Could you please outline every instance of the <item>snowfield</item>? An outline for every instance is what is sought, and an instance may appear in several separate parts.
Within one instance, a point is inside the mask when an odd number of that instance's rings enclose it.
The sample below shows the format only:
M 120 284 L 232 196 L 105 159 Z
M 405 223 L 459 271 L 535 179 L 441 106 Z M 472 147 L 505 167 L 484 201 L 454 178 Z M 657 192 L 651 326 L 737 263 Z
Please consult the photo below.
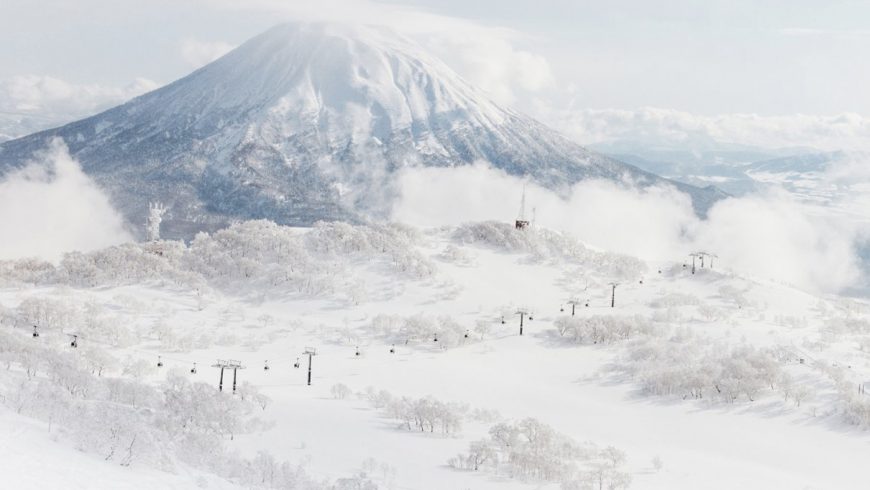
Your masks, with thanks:
M 70 254 L 58 265 L 34 261 L 0 262 L 0 463 L 7 488 L 218 488 L 455 489 L 596 488 L 679 489 L 867 489 L 865 463 L 869 455 L 870 398 L 861 389 L 870 372 L 870 304 L 864 300 L 817 296 L 717 263 L 692 271 L 691 259 L 656 264 L 591 249 L 565 235 L 536 228 L 522 231 L 494 222 L 424 230 L 401 226 L 322 224 L 303 230 L 254 220 L 184 243 L 164 241 L 124 245 L 86 254 Z M 224 373 L 223 392 L 218 392 L 218 359 L 240 362 L 238 394 L 232 395 L 232 370 Z M 311 386 L 307 386 L 308 348 L 314 348 Z

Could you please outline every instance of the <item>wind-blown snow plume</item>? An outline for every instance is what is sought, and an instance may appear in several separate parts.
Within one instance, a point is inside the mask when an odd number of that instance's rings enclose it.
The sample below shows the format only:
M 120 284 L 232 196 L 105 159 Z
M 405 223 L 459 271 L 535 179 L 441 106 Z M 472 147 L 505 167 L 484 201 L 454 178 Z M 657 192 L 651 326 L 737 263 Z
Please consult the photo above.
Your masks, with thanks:
M 219 41 L 211 42 L 202 41 L 192 38 L 186 38 L 181 45 L 181 54 L 185 61 L 193 68 L 198 68 L 217 59 L 236 47 L 226 42 Z
M 37 257 L 49 260 L 58 260 L 65 252 L 94 250 L 129 240 L 130 236 L 124 228 L 121 216 L 114 210 L 106 196 L 82 171 L 78 163 L 69 156 L 66 146 L 59 140 L 54 140 L 46 150 L 31 164 L 11 174 L 0 183 L 0 227 L 3 231 L 4 240 L 0 240 L 0 259 L 10 259 L 26 257 Z
M 527 46 L 528 35 L 509 28 L 489 25 L 464 18 L 440 14 L 430 9 L 370 0 L 325 0 L 315 3 L 278 0 L 211 0 L 210 4 L 232 9 L 261 11 L 276 17 L 294 21 L 357 24 L 386 27 L 411 37 L 439 55 L 447 64 L 498 103 L 512 105 L 524 102 L 524 98 L 552 88 L 555 83 L 553 74 L 546 58 L 539 53 L 530 51 Z

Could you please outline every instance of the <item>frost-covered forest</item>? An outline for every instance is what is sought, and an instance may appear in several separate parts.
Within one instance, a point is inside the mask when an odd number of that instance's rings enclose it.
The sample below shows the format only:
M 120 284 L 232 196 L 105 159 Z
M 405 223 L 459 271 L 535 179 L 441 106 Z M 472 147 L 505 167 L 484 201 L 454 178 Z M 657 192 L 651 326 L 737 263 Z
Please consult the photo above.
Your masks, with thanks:
M 0 489 L 22 490 L 698 490 L 867 490 L 870 436 L 870 124 L 866 61 L 870 2 L 553 2 L 406 0 L 295 0 L 142 2 L 4 0 L 0 6 Z
M 522 230 L 495 221 L 426 230 L 400 225 L 319 224 L 309 229 L 289 228 L 266 221 L 249 221 L 185 242 L 155 240 L 66 255 L 57 264 L 25 259 L 0 263 L 0 399 L 5 417 L 32 421 L 54 444 L 81 452 L 97 464 L 157 473 L 218 487 L 310 489 L 406 488 L 420 476 L 442 488 L 682 488 L 703 484 L 724 460 L 739 470 L 722 477 L 726 484 L 812 481 L 813 475 L 793 470 L 752 472 L 742 467 L 743 449 L 794 441 L 792 457 L 815 461 L 828 451 L 842 451 L 842 459 L 824 459 L 849 483 L 861 465 L 857 464 L 870 422 L 870 398 L 864 394 L 865 375 L 870 367 L 870 306 L 864 301 L 815 296 L 769 281 L 728 272 L 727 265 L 692 269 L 681 257 L 657 264 L 588 248 L 568 235 L 537 228 Z M 670 423 L 687 434 L 672 441 L 661 436 Z

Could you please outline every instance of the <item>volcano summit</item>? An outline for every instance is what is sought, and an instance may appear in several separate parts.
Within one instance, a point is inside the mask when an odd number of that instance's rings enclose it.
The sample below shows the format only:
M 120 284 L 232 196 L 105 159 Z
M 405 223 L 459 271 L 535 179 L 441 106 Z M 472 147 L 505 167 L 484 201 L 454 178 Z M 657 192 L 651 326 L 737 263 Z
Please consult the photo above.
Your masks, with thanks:
M 641 186 L 668 183 L 691 195 L 696 211 L 703 214 L 722 193 L 713 188 L 703 189 L 667 180 L 587 150 L 532 118 L 498 105 L 417 44 L 391 31 L 373 27 L 353 27 L 324 24 L 288 24 L 276 26 L 184 78 L 97 115 L 0 145 L 0 174 L 24 165 L 53 138 L 62 138 L 83 168 L 108 194 L 129 223 L 142 224 L 150 201 L 160 201 L 170 208 L 163 225 L 166 238 L 188 238 L 200 230 L 211 230 L 237 219 L 267 218 L 282 224 L 307 225 L 319 220 L 360 220 L 366 217 L 385 218 L 398 194 L 395 177 L 401 168 L 417 166 L 453 167 L 485 161 L 511 175 L 524 176 L 559 193 L 581 179 L 602 178 Z

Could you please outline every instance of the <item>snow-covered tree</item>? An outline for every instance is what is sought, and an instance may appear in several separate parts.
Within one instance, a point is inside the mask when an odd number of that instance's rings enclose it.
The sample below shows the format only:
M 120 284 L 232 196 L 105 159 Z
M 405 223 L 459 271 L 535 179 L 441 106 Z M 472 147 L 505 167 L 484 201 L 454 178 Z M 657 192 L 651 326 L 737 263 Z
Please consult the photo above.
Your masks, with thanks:
M 608 447 L 600 450 L 590 443 L 580 444 L 549 426 L 533 418 L 527 418 L 516 422 L 504 422 L 493 425 L 490 429 L 488 438 L 472 442 L 467 453 L 462 453 L 448 460 L 449 465 L 458 469 L 477 471 L 485 468 L 526 481 L 559 482 L 564 489 L 610 488 L 615 489 L 627 488 L 630 483 L 630 476 L 624 469 L 626 454 L 616 448 Z
M 163 217 L 167 210 L 165 206 L 161 203 L 157 202 L 153 202 L 149 204 L 149 213 L 146 222 L 146 229 L 147 239 L 152 242 L 160 240 L 160 227 Z

